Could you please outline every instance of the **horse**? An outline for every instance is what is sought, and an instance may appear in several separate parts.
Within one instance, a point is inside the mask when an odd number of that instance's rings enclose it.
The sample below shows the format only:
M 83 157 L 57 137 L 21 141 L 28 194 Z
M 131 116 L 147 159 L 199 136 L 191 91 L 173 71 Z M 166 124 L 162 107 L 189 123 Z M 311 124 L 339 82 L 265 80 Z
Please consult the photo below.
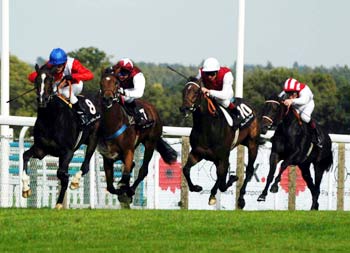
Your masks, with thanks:
M 318 200 L 320 192 L 320 184 L 325 171 L 329 171 L 333 162 L 332 143 L 327 131 L 318 125 L 319 131 L 322 136 L 322 149 L 312 143 L 311 133 L 307 124 L 302 122 L 299 114 L 293 108 L 289 108 L 282 103 L 283 99 L 275 95 L 266 100 L 262 112 L 262 116 L 261 131 L 264 135 L 271 126 L 277 126 L 274 134 L 271 139 L 272 145 L 270 157 L 270 167 L 264 190 L 258 198 L 258 201 L 265 201 L 268 189 L 273 179 L 276 169 L 277 164 L 283 160 L 279 173 L 271 187 L 270 191 L 274 193 L 278 192 L 278 186 L 283 172 L 289 165 L 297 165 L 301 171 L 302 176 L 311 192 L 312 196 L 312 201 L 311 210 L 318 210 L 319 206 Z M 310 165 L 313 164 L 315 173 L 315 181 L 314 183 L 310 173 Z
M 69 103 L 58 93 L 54 91 L 54 75 L 56 68 L 48 68 L 46 64 L 40 67 L 36 64 L 35 68 L 37 73 L 37 76 L 34 83 L 37 97 L 37 118 L 33 129 L 34 137 L 34 143 L 28 150 L 23 153 L 23 167 L 24 171 L 22 176 L 23 188 L 22 195 L 25 199 L 31 195 L 30 182 L 30 178 L 28 175 L 28 162 L 30 158 L 34 158 L 43 159 L 47 154 L 59 158 L 59 164 L 57 172 L 57 176 L 61 183 L 61 187 L 55 208 L 60 210 L 63 206 L 62 204 L 68 185 L 69 179 L 68 168 L 69 164 L 73 157 L 74 153 L 82 144 L 86 144 L 86 151 L 84 159 L 79 172 L 76 173 L 70 185 L 71 189 L 77 189 L 79 186 L 79 181 L 81 177 L 88 173 L 90 160 L 96 148 L 98 140 L 99 116 L 99 108 L 94 106 L 92 97 L 91 99 L 80 97 L 79 101 L 86 105 L 89 109 L 91 116 L 91 124 L 82 129 L 79 125 L 79 119 L 77 114 L 70 108 Z
M 232 127 L 232 119 L 224 108 L 218 105 L 209 97 L 201 91 L 201 87 L 199 83 L 190 81 L 186 84 L 182 91 L 182 106 L 179 108 L 186 118 L 191 112 L 193 117 L 193 126 L 190 135 L 190 140 L 191 150 L 188 156 L 187 161 L 183 168 L 183 173 L 187 181 L 190 191 L 195 192 L 201 192 L 203 187 L 193 184 L 190 177 L 190 169 L 203 159 L 211 161 L 215 164 L 217 173 L 217 179 L 212 189 L 209 199 L 209 205 L 214 205 L 216 202 L 216 193 L 219 188 L 221 192 L 225 192 L 239 177 L 231 175 L 226 183 L 229 166 L 229 156 L 232 149 L 241 144 L 248 148 L 248 164 L 246 168 L 246 176 L 241 188 L 237 204 L 238 208 L 243 209 L 245 205 L 244 194 L 245 196 L 247 183 L 251 180 L 254 172 L 254 163 L 256 159 L 260 140 L 260 127 L 256 111 L 248 105 L 246 101 L 240 98 L 236 98 L 236 106 L 242 118 L 242 122 L 240 126 Z
M 133 118 L 129 116 L 125 108 L 122 95 L 118 92 L 119 84 L 115 71 L 108 71 L 106 70 L 102 72 L 100 83 L 100 101 L 102 109 L 101 132 L 101 137 L 98 144 L 98 150 L 102 155 L 107 184 L 107 190 L 112 194 L 117 194 L 120 202 L 126 204 L 131 203 L 132 198 L 138 185 L 148 175 L 148 166 L 155 149 L 159 152 L 164 161 L 169 165 L 177 161 L 177 153 L 162 137 L 162 132 L 163 126 L 159 115 L 155 107 L 147 101 L 140 99 L 135 100 L 137 106 L 143 109 L 148 119 L 152 120 L 153 124 L 147 128 L 143 129 L 139 129 L 135 124 Z M 135 150 L 141 142 L 144 146 L 144 153 L 143 162 L 139 171 L 137 178 L 130 187 L 130 175 L 135 164 L 133 160 Z M 113 184 L 113 163 L 117 160 L 121 160 L 124 164 L 121 178 L 117 185 L 116 189 Z

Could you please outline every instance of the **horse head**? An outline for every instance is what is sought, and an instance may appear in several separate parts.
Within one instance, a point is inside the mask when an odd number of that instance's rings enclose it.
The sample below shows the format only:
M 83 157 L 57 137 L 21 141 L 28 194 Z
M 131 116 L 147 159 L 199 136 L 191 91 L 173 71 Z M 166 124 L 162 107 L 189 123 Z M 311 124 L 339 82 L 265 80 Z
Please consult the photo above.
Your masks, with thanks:
M 179 109 L 181 113 L 183 113 L 186 118 L 189 114 L 189 112 L 194 112 L 200 105 L 200 100 L 202 92 L 201 93 L 201 88 L 199 84 L 195 82 L 187 82 L 182 92 L 182 104 Z
M 36 89 L 37 99 L 39 109 L 40 108 L 45 108 L 54 95 L 53 85 L 54 83 L 54 73 L 56 72 L 56 68 L 55 67 L 51 68 L 48 68 L 46 64 L 39 68 L 38 64 L 36 64 L 35 67 L 37 74 L 34 84 Z
M 285 107 L 282 103 L 283 99 L 275 95 L 265 101 L 265 103 L 262 112 L 261 133 L 264 134 L 274 125 L 276 125 L 281 121 L 283 117 L 283 113 L 285 112 Z
M 120 95 L 118 92 L 119 82 L 116 76 L 115 72 L 112 68 L 108 68 L 103 71 L 100 82 L 100 91 L 102 98 L 102 102 L 104 106 L 108 109 L 112 107 L 113 103 L 119 101 Z

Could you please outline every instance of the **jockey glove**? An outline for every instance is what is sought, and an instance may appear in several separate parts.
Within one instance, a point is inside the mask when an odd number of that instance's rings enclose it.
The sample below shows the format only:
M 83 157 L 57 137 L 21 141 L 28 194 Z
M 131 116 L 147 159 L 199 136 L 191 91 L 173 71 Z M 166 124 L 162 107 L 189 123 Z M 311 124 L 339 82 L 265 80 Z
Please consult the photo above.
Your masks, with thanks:
M 125 95 L 125 92 L 123 88 L 121 87 L 119 88 L 117 89 L 119 90 L 117 90 L 119 94 L 124 95 Z
M 64 80 L 71 81 L 73 80 L 73 77 L 70 75 L 65 75 L 64 78 Z

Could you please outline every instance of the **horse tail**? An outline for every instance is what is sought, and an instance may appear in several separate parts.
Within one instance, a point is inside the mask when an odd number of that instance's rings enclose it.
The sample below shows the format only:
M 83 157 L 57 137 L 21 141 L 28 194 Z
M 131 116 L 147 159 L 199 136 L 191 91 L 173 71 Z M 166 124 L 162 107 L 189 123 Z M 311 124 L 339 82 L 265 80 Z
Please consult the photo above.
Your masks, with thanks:
M 160 154 L 163 159 L 167 164 L 171 164 L 177 161 L 177 152 L 166 142 L 161 138 L 160 138 L 157 143 L 156 149 Z
M 324 167 L 326 172 L 328 172 L 332 166 L 333 162 L 333 154 L 332 152 L 328 152 L 328 155 L 323 159 L 322 159 L 321 163 L 322 163 Z

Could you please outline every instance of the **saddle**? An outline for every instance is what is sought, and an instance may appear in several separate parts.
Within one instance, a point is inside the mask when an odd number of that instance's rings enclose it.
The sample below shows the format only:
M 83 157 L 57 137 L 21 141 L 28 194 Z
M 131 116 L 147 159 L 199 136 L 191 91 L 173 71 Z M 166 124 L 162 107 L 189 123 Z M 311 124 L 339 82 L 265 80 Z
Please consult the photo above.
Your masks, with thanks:
M 244 103 L 243 99 L 239 98 L 236 98 L 235 101 L 236 108 L 234 110 L 236 111 L 230 110 L 232 109 L 226 108 L 226 109 L 221 106 L 220 107 L 229 125 L 235 127 L 234 121 L 235 122 L 239 122 L 235 125 L 237 126 L 238 125 L 240 129 L 244 128 L 249 126 L 251 122 L 255 119 L 256 116 L 254 115 L 252 107 Z
M 79 95 L 77 96 L 78 100 L 78 106 L 82 111 L 83 115 L 84 113 L 85 121 L 86 121 L 84 125 L 85 126 L 87 126 L 93 123 L 101 118 L 101 116 L 99 112 L 97 110 L 95 106 L 91 100 L 81 95 Z M 74 110 L 72 104 L 66 98 L 62 96 L 57 96 L 72 109 Z

